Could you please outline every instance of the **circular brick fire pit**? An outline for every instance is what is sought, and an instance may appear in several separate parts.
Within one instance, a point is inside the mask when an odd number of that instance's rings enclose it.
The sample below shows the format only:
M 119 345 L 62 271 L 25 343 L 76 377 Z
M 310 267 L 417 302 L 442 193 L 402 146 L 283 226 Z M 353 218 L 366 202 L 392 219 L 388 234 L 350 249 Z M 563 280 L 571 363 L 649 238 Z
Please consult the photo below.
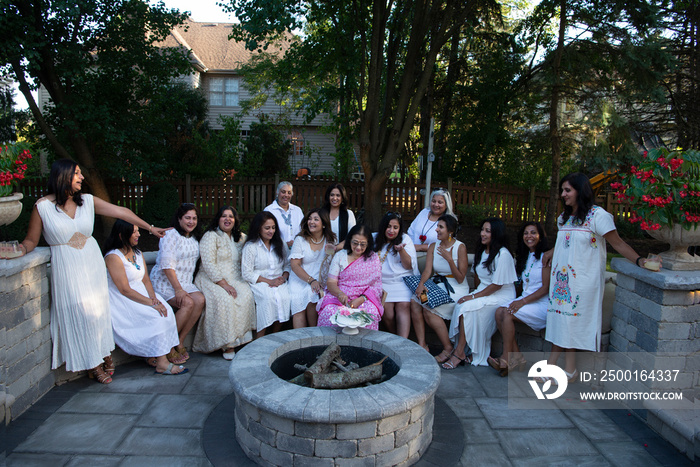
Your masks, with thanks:
M 434 397 L 440 381 L 440 373 L 433 357 L 413 342 L 391 334 L 363 329 L 355 336 L 337 334 L 334 329 L 317 327 L 285 331 L 256 340 L 237 353 L 230 367 L 229 374 L 236 398 L 236 438 L 247 456 L 258 463 L 283 466 L 316 464 L 341 465 L 343 460 L 366 461 L 367 465 L 409 465 L 417 461 L 432 441 Z M 277 358 L 291 351 L 312 346 L 326 346 L 334 342 L 339 345 L 371 349 L 389 357 L 399 368 L 398 374 L 381 383 L 367 387 L 328 390 L 303 387 L 288 382 L 275 375 L 270 367 Z

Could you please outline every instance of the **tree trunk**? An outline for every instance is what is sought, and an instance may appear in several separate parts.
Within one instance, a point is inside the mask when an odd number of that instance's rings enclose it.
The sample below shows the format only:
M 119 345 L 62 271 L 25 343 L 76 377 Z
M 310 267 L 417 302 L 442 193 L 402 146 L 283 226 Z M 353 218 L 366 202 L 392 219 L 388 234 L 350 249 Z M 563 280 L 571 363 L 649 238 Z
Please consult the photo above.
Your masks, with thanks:
M 565 35 L 567 24 L 567 17 L 566 0 L 560 0 L 560 21 L 557 48 L 555 52 L 552 68 L 553 82 L 550 106 L 550 136 L 552 151 L 552 162 L 550 184 L 550 193 L 546 219 L 546 229 L 550 232 L 554 232 L 559 196 L 559 190 L 558 186 L 560 177 L 561 163 L 561 135 L 559 129 L 559 107 L 561 88 L 560 78 L 561 68 L 561 61 L 563 53 Z

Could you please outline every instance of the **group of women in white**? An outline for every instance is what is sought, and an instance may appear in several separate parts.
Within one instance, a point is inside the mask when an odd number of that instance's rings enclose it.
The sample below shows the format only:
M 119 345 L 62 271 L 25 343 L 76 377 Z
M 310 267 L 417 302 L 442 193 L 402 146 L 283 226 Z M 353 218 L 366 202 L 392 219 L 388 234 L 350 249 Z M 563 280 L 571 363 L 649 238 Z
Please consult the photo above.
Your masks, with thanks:
M 449 193 L 440 189 L 431 193 L 429 207 L 420 212 L 405 234 L 400 214 L 390 212 L 384 215 L 376 233 L 357 223 L 342 184 L 328 186 L 324 206 L 305 213 L 291 203 L 292 183 L 280 182 L 275 201 L 252 219 L 248 235 L 241 232 L 239 215 L 232 206 L 222 206 L 202 236 L 196 207 L 186 202 L 177 209 L 169 230 L 148 225 L 131 211 L 81 193 L 83 177 L 76 163 L 63 159 L 52 166 L 48 196 L 36 202 L 26 239 L 21 243 L 24 254 L 34 249 L 43 231 L 52 253 L 52 312 L 53 368 L 65 363 L 69 371 L 87 370 L 101 383 L 110 383 L 115 368 L 110 355 L 116 342 L 126 353 L 142 357 L 160 374 L 173 375 L 187 373 L 185 338 L 198 323 L 192 350 L 207 353 L 222 349 L 224 358 L 232 360 L 236 348 L 268 332 L 274 332 L 291 319 L 293 327 L 332 326 L 332 318 L 341 308 L 362 310 L 373 319 L 368 328 L 377 330 L 381 321 L 387 330 L 408 338 L 412 325 L 419 345 L 426 349 L 425 323 L 434 330 L 443 347 L 435 359 L 447 370 L 462 364 L 491 365 L 504 375 L 525 365 L 515 339 L 514 322 L 520 321 L 537 330 L 547 327 L 546 338 L 554 344 L 550 364 L 565 350 L 568 377 L 576 379 L 575 349 L 597 350 L 600 343 L 600 326 L 606 239 L 621 254 L 641 266 L 643 260 L 618 236 L 610 215 L 592 203 L 593 195 L 586 176 L 571 173 L 560 183 L 565 209 L 559 220 L 559 233 L 555 250 L 548 250 L 545 232 L 537 222 L 525 222 L 518 235 L 515 261 L 507 247 L 505 224 L 498 218 L 483 220 L 472 267 L 476 288 L 469 292 L 467 247 L 455 238 L 458 228 Z M 160 238 L 159 252 L 150 276 L 138 247 L 139 227 Z M 91 233 L 95 213 L 117 218 L 102 256 Z M 429 309 L 420 298 L 427 290 L 428 280 L 443 290 L 452 301 Z M 491 339 L 497 328 L 503 334 L 504 350 L 501 358 L 490 357 Z M 404 280 L 407 276 L 420 277 L 413 291 Z M 516 298 L 515 281 L 522 279 L 523 293 Z

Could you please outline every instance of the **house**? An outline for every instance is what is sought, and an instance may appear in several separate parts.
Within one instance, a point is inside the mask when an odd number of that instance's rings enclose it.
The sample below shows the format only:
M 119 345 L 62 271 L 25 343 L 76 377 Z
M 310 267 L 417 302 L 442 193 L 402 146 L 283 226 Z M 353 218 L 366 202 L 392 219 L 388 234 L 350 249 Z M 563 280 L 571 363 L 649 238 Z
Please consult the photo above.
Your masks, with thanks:
M 191 51 L 190 55 L 194 70 L 192 74 L 181 78 L 193 87 L 202 89 L 207 97 L 209 105 L 209 122 L 212 129 L 221 130 L 220 116 L 234 116 L 241 112 L 241 103 L 254 97 L 246 88 L 239 72 L 240 68 L 251 59 L 254 53 L 246 49 L 244 43 L 227 39 L 234 25 L 230 23 L 211 23 L 188 20 L 185 24 L 175 29 L 163 44 L 170 47 L 183 47 Z M 290 166 L 295 174 L 300 168 L 309 168 L 312 175 L 327 173 L 334 173 L 335 159 L 332 154 L 335 150 L 335 136 L 323 131 L 323 126 L 328 124 L 328 118 L 320 115 L 309 124 L 304 123 L 302 116 L 298 116 L 283 106 L 275 103 L 270 99 L 261 106 L 243 117 L 241 121 L 242 136 L 247 136 L 251 123 L 258 122 L 260 113 L 274 118 L 280 116 L 290 123 L 285 125 L 284 136 L 292 141 L 292 152 L 289 157 Z M 287 46 L 282 46 L 279 53 L 284 53 Z

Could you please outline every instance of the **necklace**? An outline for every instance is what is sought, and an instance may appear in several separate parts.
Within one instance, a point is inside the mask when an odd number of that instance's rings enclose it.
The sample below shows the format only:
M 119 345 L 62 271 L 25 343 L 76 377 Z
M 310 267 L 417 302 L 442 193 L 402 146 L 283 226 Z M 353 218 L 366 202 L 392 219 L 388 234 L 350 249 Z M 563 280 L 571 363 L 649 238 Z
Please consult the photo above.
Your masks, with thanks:
M 433 227 L 437 224 L 438 220 L 434 221 L 428 229 L 426 231 L 426 226 L 427 224 L 430 220 L 430 214 L 428 214 L 428 215 L 424 224 L 424 225 L 421 230 L 421 234 L 419 237 L 421 244 L 424 244 L 427 238 L 426 232 L 430 231 Z
M 137 270 L 140 270 L 140 266 L 136 261 L 136 257 L 135 253 L 132 253 L 131 258 L 125 255 L 125 257 L 129 263 L 133 265 Z
M 523 280 L 527 285 L 529 282 L 529 278 L 532 268 L 533 268 L 536 261 L 534 257 L 535 253 L 534 252 L 530 252 L 528 258 L 529 268 L 522 274 Z
M 313 243 L 315 245 L 320 245 L 324 240 L 324 239 L 323 235 L 319 241 L 315 241 L 313 237 L 311 236 L 309 239 L 311 243 Z
M 387 244 L 386 251 L 383 256 L 380 257 L 380 262 L 383 264 L 385 261 L 388 255 L 391 248 L 391 244 Z

